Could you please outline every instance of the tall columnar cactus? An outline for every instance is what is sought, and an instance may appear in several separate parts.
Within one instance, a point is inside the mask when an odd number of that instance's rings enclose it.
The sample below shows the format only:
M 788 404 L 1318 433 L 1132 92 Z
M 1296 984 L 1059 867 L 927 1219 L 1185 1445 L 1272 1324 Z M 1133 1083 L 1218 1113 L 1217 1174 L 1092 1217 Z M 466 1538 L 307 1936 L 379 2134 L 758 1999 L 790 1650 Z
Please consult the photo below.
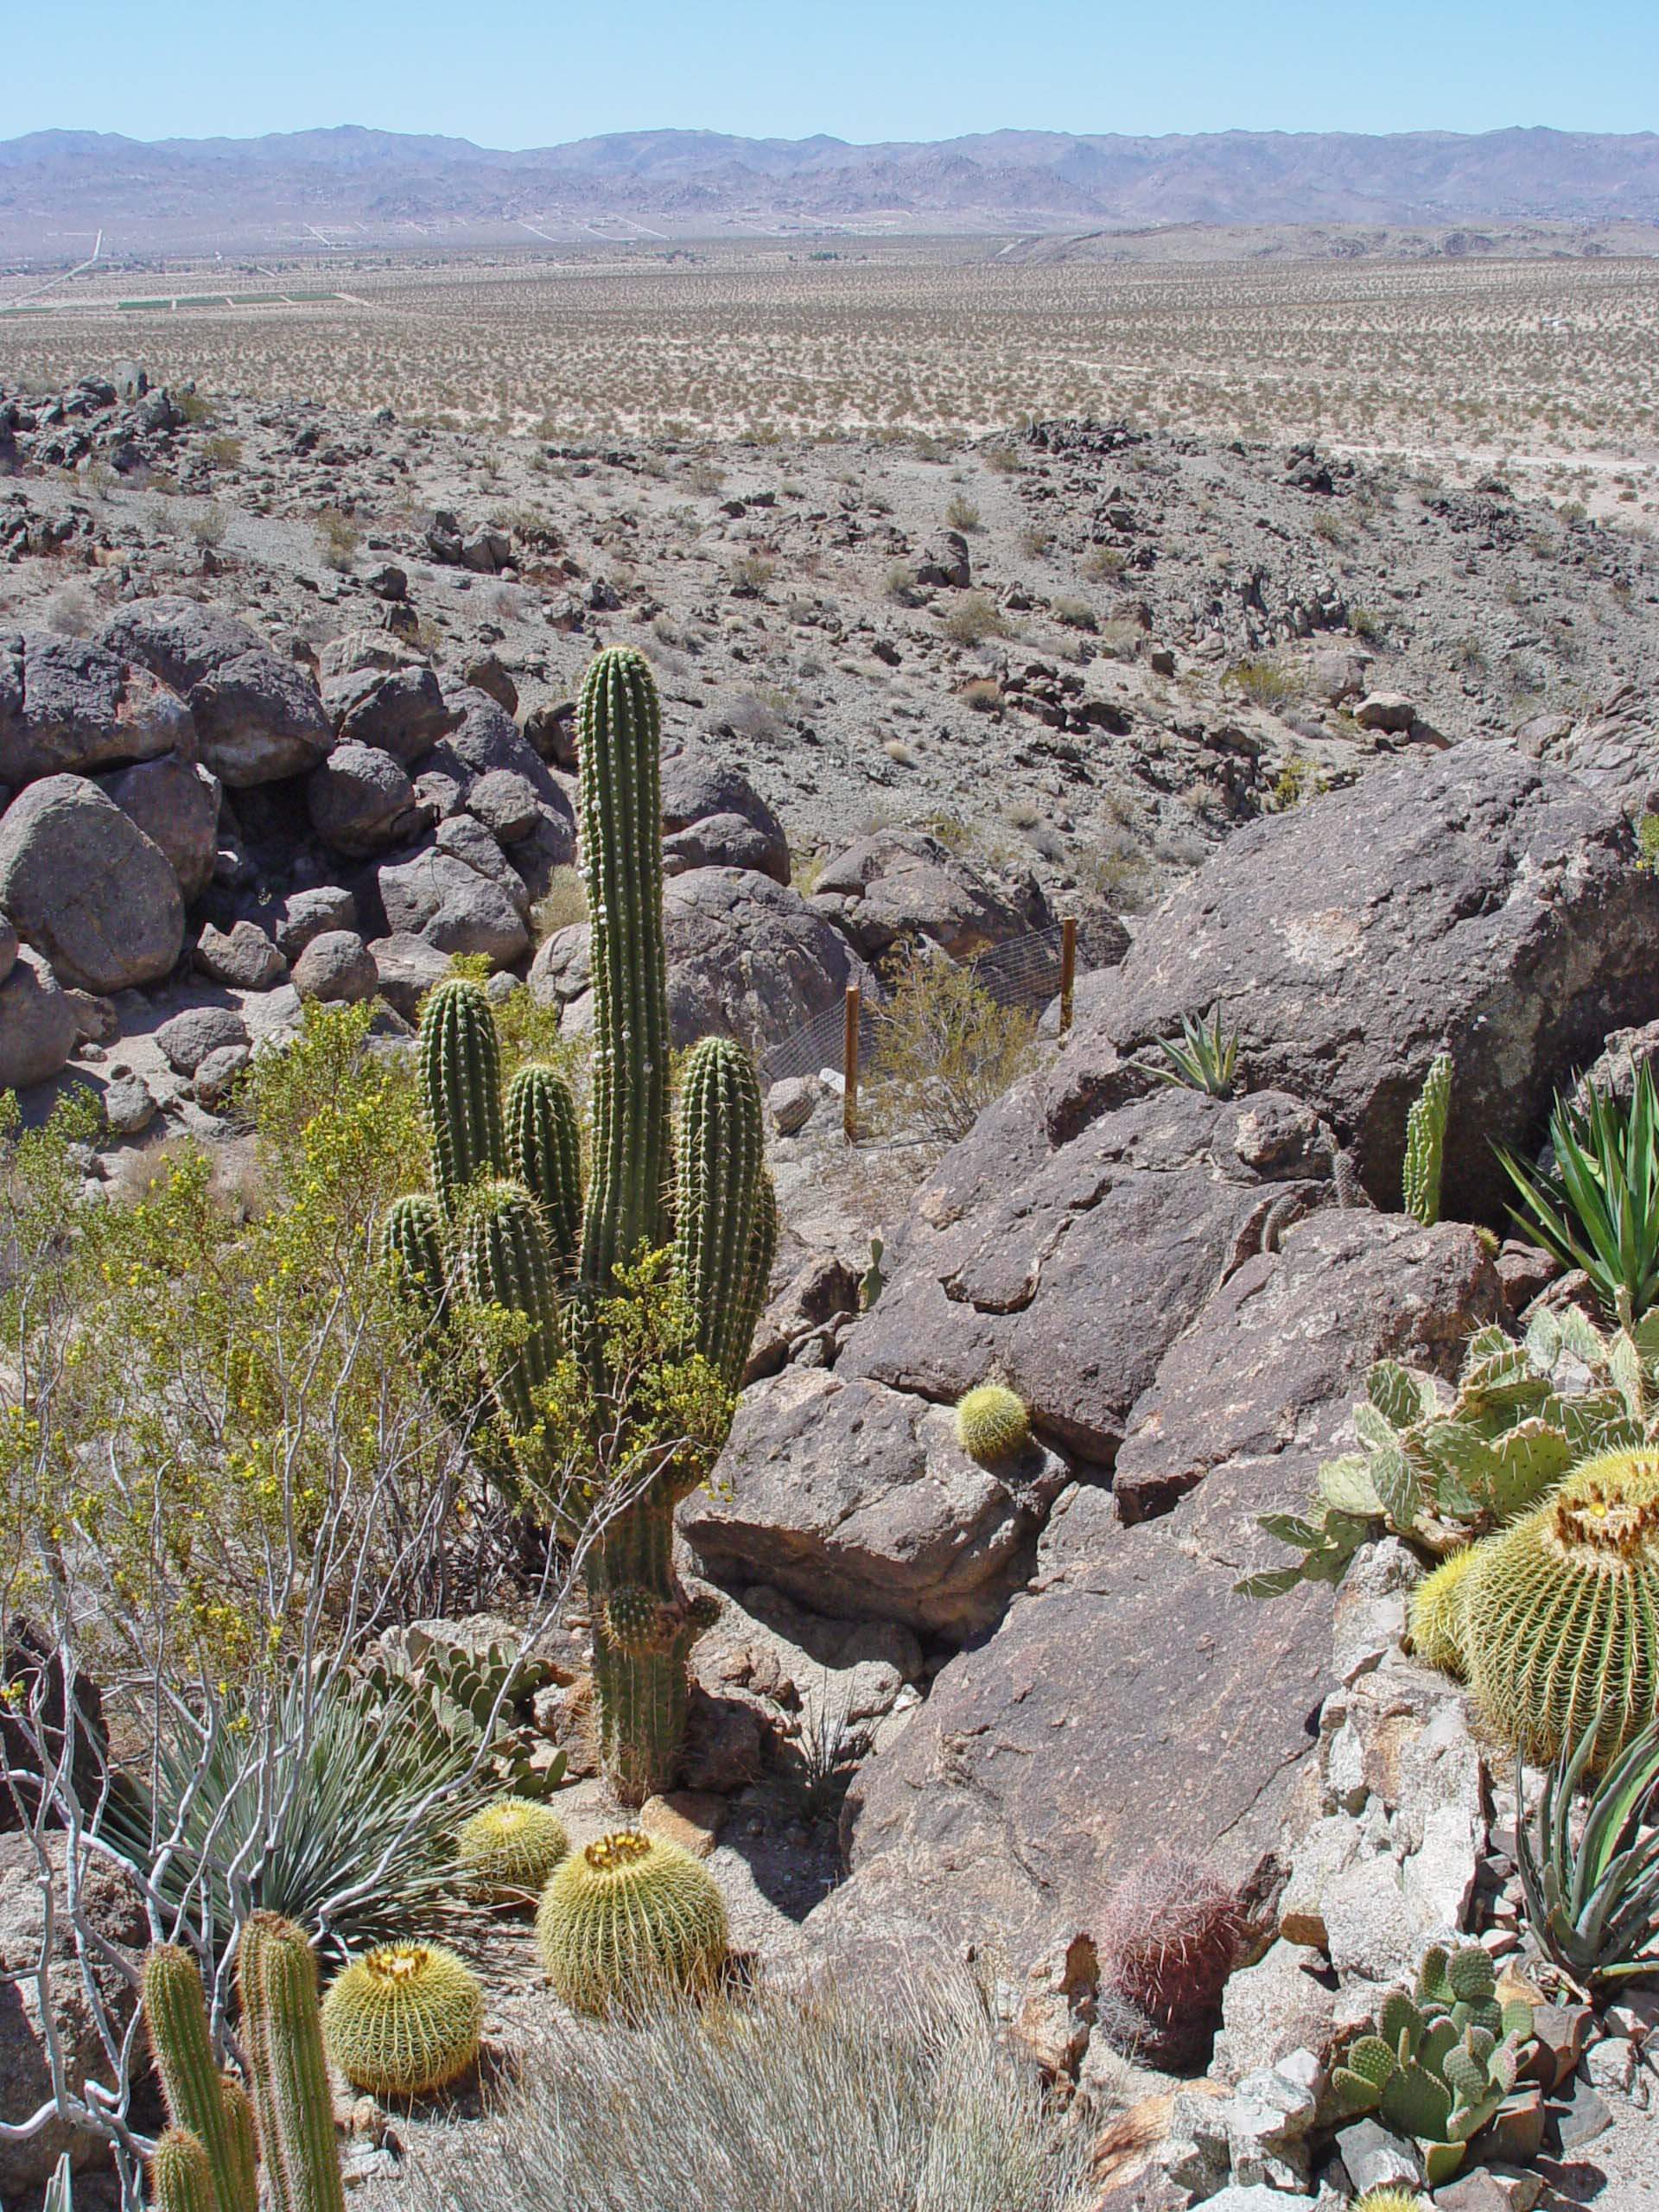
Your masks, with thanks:
M 580 725 L 582 845 L 591 921 L 595 1027 L 589 1155 L 592 1173 L 584 1194 L 575 1104 L 561 1077 L 543 1067 L 516 1074 L 503 1101 L 499 1046 L 487 1000 L 474 983 L 454 980 L 438 986 L 423 1013 L 420 1052 L 423 1096 L 432 1140 L 432 1197 L 401 1200 L 388 1222 L 386 1255 L 429 1329 L 443 1309 L 502 1308 L 520 1318 L 512 1332 L 485 1332 L 484 1357 L 520 1489 L 553 1517 L 563 1537 L 582 1533 L 565 1471 L 549 1459 L 538 1406 L 561 1360 L 583 1376 L 594 1409 L 591 1455 L 601 1482 L 578 1484 L 582 1512 L 601 1484 L 616 1437 L 633 1435 L 642 1446 L 588 1532 L 587 1564 L 601 1751 L 609 1778 L 626 1802 L 672 1784 L 683 1739 L 688 1654 L 719 1609 L 714 1600 L 688 1599 L 673 1571 L 673 1510 L 700 1478 L 706 1459 L 636 1434 L 639 1376 L 608 1371 L 606 1306 L 618 1298 L 643 1297 L 643 1262 L 668 1252 L 677 1325 L 723 1394 L 741 1382 L 776 1250 L 776 1200 L 765 1166 L 758 1081 L 748 1057 L 728 1039 L 704 1039 L 686 1057 L 677 1123 L 671 1112 L 670 1043 L 663 927 L 658 705 L 642 655 L 618 647 L 596 657 L 582 692 Z
M 264 2166 L 274 2212 L 344 2212 L 344 2191 L 321 2027 L 316 1964 L 304 1931 L 274 1913 L 256 1911 L 244 1927 L 238 1961 L 238 1987 Z
M 1451 1053 L 1440 1052 L 1432 1062 L 1421 1091 L 1408 1113 L 1403 1174 L 1403 1198 L 1406 1211 L 1426 1226 L 1439 1220 L 1443 1154 L 1453 1065 Z
M 143 1981 L 143 2012 L 173 2131 L 196 2144 L 207 2163 L 217 2212 L 251 2212 L 256 2201 L 251 2129 L 246 2125 L 246 2097 L 231 2100 L 213 2050 L 202 1981 L 194 1955 L 177 1945 L 156 1945 L 145 1955 Z M 193 2164 L 181 2153 L 177 2159 L 179 2187 L 195 2186 Z M 156 2189 L 162 2194 L 159 2168 Z
M 322 2039 L 315 1960 L 304 1932 L 272 1913 L 255 1913 L 244 1929 L 237 1968 L 245 2046 L 259 2117 L 258 2135 L 273 2212 L 344 2212 L 344 2192 Z M 218 2070 L 213 2054 L 204 1992 L 194 1957 L 178 1946 L 157 1945 L 145 1957 L 143 1986 L 144 2016 L 172 2126 L 157 2144 L 150 2171 L 152 2196 L 163 2212 L 260 2212 L 253 2105 L 239 2081 Z

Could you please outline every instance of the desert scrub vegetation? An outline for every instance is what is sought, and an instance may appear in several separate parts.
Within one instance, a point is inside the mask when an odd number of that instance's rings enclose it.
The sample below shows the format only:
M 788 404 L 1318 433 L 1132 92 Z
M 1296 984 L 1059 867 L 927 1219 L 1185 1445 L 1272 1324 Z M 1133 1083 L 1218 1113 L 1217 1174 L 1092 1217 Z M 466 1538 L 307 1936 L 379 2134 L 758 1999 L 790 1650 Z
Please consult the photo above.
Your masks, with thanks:
M 321 556 L 326 566 L 340 573 L 349 573 L 363 536 L 361 524 L 353 517 L 334 505 L 321 509 L 315 520 L 315 530 Z
M 944 617 L 944 630 L 955 644 L 969 645 L 982 643 L 991 637 L 1007 635 L 1007 622 L 993 601 L 983 592 L 969 591 L 956 597 Z
M 909 954 L 899 969 L 891 998 L 881 1008 L 868 1093 L 868 1119 L 874 1132 L 952 1143 L 966 1135 L 984 1109 L 1039 1063 L 1036 1017 L 1023 1007 L 1001 1005 L 967 969 L 945 957 Z
M 889 1991 L 880 2012 L 840 1989 L 803 2001 L 774 1995 L 698 2012 L 662 2005 L 632 2026 L 570 2031 L 550 2022 L 490 2125 L 486 2142 L 416 2180 L 422 2212 L 490 2212 L 507 2202 L 521 2212 L 660 2212 L 665 2176 L 686 2204 L 720 2204 L 737 2212 L 1080 2212 L 1086 2202 L 1086 2139 L 1047 2108 L 1038 2076 L 1007 2052 L 972 1985 L 951 1982 Z
M 1272 709 L 1287 703 L 1300 695 L 1300 687 L 1295 675 L 1281 662 L 1269 657 L 1243 659 L 1229 667 L 1223 678 L 1224 687 L 1253 704 Z

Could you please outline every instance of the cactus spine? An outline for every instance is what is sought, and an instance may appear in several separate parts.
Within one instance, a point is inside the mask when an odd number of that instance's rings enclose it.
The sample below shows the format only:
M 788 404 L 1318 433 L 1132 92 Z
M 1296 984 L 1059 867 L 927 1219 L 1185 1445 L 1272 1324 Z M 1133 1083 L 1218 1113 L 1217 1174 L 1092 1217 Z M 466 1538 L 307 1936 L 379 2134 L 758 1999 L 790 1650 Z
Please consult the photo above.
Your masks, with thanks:
M 387 1255 L 430 1326 L 435 1280 L 461 1287 L 466 1304 L 520 1315 L 524 1327 L 505 1357 L 485 1348 L 487 1376 L 512 1445 L 518 1482 L 574 1536 L 569 1503 L 550 1496 L 536 1401 L 559 1362 L 574 1355 L 598 1408 L 592 1448 L 601 1462 L 607 1436 L 626 1429 L 628 1377 L 608 1375 L 597 1310 L 630 1288 L 629 1271 L 671 1244 L 673 1287 L 687 1316 L 686 1336 L 727 1392 L 739 1386 L 766 1290 L 777 1240 L 776 1204 L 766 1170 L 760 1091 L 749 1058 L 727 1039 L 707 1039 L 688 1055 L 677 1125 L 670 1107 L 670 1042 L 661 893 L 659 708 L 648 664 L 631 648 L 611 648 L 595 658 L 583 687 L 580 712 L 582 855 L 590 910 L 595 1014 L 589 1182 L 583 1194 L 575 1101 L 551 1070 L 522 1070 L 501 1101 L 499 1049 L 487 999 L 474 983 L 454 980 L 436 987 L 423 1010 L 420 1050 L 423 1096 L 431 1134 L 433 1200 L 404 1200 L 388 1222 Z M 601 1752 L 610 1782 L 628 1804 L 673 1784 L 685 1726 L 688 1651 L 719 1610 L 712 1599 L 688 1599 L 672 1569 L 673 1510 L 700 1471 L 646 1452 L 624 1503 L 603 1517 L 587 1554 Z
M 215 2212 L 219 2204 L 213 2172 L 201 2143 L 191 2133 L 175 2127 L 165 2131 L 156 2145 L 149 2168 L 153 2201 L 161 2212 Z
M 321 2028 L 316 1965 L 304 1931 L 274 1913 L 256 1911 L 244 1927 L 238 1961 L 238 1984 L 260 2145 L 274 2212 L 344 2212 L 344 2192 Z
M 347 1966 L 332 1985 L 322 2008 L 324 2037 L 335 2062 L 353 2086 L 378 2095 L 422 2096 L 449 2085 L 468 2071 L 477 2060 L 485 2009 L 483 1988 L 475 1975 L 454 1953 L 441 1945 L 405 1942 L 380 1947 Z
M 674 1844 L 633 1829 L 607 1834 L 566 1859 L 547 1885 L 537 1912 L 535 1933 L 543 1963 L 561 1999 L 577 2012 L 630 2013 L 666 1991 L 697 1992 L 711 1986 L 728 1956 L 728 1927 L 723 1898 L 711 1875 L 697 1859 Z
M 344 2212 L 344 2192 L 322 2039 L 315 1960 L 303 1931 L 273 1914 L 257 1911 L 244 1928 L 238 1958 L 238 1984 L 249 2069 L 259 2112 L 259 2134 L 273 2212 Z M 172 2126 L 158 2143 L 151 2164 L 152 2192 L 162 2212 L 258 2212 L 259 2193 L 253 2105 L 241 2083 L 214 2064 L 203 1986 L 193 1955 L 178 1946 L 157 1945 L 147 1954 L 143 1977 L 143 2011 Z
M 1406 1211 L 1427 1227 L 1439 1220 L 1443 1154 L 1453 1065 L 1451 1053 L 1440 1052 L 1432 1062 L 1421 1091 L 1408 1113 L 1403 1172 L 1403 1198 Z
M 252 2182 L 251 2130 L 245 2147 L 213 2050 L 203 1986 L 194 1955 L 178 1945 L 156 1945 L 146 1955 L 143 1980 L 143 2007 L 173 2133 L 195 2143 L 207 2164 L 213 2200 L 220 2212 L 251 2212 L 256 2197 Z

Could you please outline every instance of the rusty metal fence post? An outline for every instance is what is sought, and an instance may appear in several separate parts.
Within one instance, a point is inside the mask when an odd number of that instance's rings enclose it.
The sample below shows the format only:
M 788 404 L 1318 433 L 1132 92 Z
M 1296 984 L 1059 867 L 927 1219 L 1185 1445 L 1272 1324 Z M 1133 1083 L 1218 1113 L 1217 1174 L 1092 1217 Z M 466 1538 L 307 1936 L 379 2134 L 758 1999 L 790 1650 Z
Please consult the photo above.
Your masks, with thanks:
M 861 987 L 855 983 L 847 987 L 842 1065 L 843 1078 L 843 1131 L 845 1141 L 851 1145 L 857 1142 L 857 1111 L 861 998 Z
M 1058 1028 L 1062 1037 L 1068 1033 L 1072 1024 L 1077 944 L 1077 923 L 1074 916 L 1062 918 L 1061 930 L 1061 967 Z

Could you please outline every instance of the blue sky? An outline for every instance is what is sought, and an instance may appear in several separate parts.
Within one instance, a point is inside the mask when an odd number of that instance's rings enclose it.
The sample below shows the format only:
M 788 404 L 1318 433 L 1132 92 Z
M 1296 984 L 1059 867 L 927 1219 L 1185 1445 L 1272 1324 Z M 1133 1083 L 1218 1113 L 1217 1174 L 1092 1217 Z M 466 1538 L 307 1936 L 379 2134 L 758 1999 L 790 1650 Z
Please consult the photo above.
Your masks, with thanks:
M 52 126 L 118 130 L 135 137 L 244 135 L 346 122 L 455 135 L 517 148 L 619 130 L 681 126 L 792 137 L 823 130 L 848 139 L 930 138 L 1004 126 L 1154 133 L 1224 129 L 1484 130 L 1516 123 L 1624 131 L 1659 128 L 1659 0 L 1396 0 L 1389 6 L 1287 0 L 629 0 L 608 9 L 588 0 L 79 0 L 67 17 L 72 45 L 44 28 L 6 33 L 0 136 Z

